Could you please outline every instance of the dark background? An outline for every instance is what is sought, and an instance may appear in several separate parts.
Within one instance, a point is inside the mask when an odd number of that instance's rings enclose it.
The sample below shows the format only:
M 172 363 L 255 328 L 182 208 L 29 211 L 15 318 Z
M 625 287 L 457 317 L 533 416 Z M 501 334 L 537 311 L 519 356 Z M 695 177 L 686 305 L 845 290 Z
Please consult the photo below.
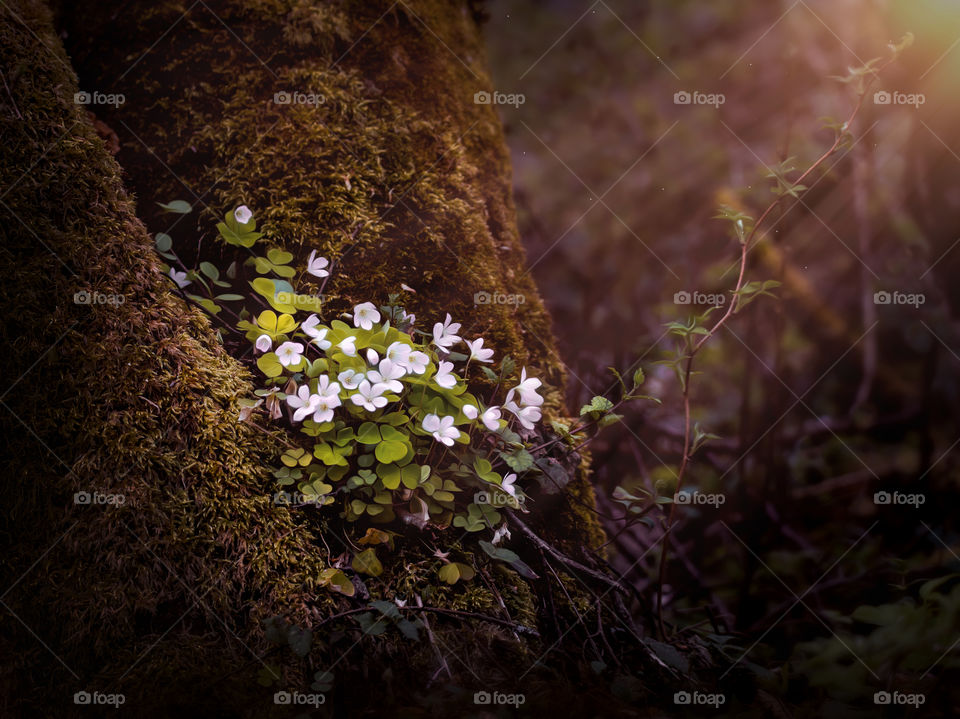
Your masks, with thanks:
M 947 688 L 956 672 L 960 619 L 956 520 L 960 338 L 957 333 L 960 179 L 957 81 L 960 76 L 960 4 L 945 1 L 713 2 L 488 2 L 486 34 L 497 90 L 526 96 L 523 105 L 499 107 L 513 156 L 516 202 L 531 271 L 550 308 L 568 372 L 571 412 L 598 393 L 618 399 L 611 366 L 627 375 L 641 365 L 647 373 L 646 391 L 663 399 L 662 406 L 638 401 L 593 446 L 599 498 L 615 566 L 651 598 L 655 593 L 663 512 L 651 509 L 648 524 L 625 523 L 615 488 L 671 495 L 682 450 L 683 410 L 677 381 L 663 361 L 674 344 L 664 325 L 696 310 L 673 302 L 675 292 L 726 293 L 735 283 L 739 249 L 726 224 L 713 218 L 720 203 L 757 217 L 774 198 L 766 169 L 790 157 L 802 172 L 834 141 L 824 118 L 845 119 L 857 104 L 853 88 L 834 79 L 875 57 L 888 57 L 887 44 L 912 31 L 916 43 L 879 76 L 851 130 L 854 140 L 810 179 L 800 201 L 789 198 L 771 215 L 748 258 L 748 280 L 778 280 L 777 299 L 762 298 L 734 317 L 698 357 L 691 393 L 694 419 L 721 438 L 696 455 L 683 486 L 725 496 L 722 507 L 679 507 L 663 612 L 677 632 L 726 637 L 730 659 L 785 687 L 796 701 L 824 701 L 838 715 L 871 708 L 877 690 L 925 692 L 925 711 L 951 706 Z M 723 93 L 721 106 L 674 104 L 675 92 Z M 876 504 L 874 494 L 882 491 L 923 494 L 922 506 Z M 923 294 L 921 306 L 875 304 L 877 291 Z M 925 95 L 918 106 L 875 103 L 874 90 Z

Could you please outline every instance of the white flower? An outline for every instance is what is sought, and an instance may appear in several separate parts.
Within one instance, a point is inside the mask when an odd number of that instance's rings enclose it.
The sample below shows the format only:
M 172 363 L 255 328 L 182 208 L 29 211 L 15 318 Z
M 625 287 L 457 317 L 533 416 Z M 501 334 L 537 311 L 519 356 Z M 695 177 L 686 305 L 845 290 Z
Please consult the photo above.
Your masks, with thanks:
M 543 404 L 544 400 L 537 392 L 537 388 L 541 386 L 542 382 L 537 378 L 526 378 L 526 367 L 522 369 L 520 384 L 509 391 L 506 398 L 506 403 L 510 403 L 515 393 L 520 393 L 520 405 L 528 405 L 539 406 Z
M 438 370 L 434 376 L 434 379 L 439 386 L 443 388 L 450 389 L 456 386 L 457 378 L 449 372 L 453 369 L 453 363 L 444 361 L 440 361 Z
M 304 333 L 311 337 L 310 343 L 316 345 L 322 350 L 328 350 L 331 346 L 331 342 L 325 338 L 330 329 L 326 328 L 318 329 L 320 321 L 316 314 L 312 314 L 302 323 L 301 328 Z
M 379 322 L 381 317 L 379 312 L 373 303 L 369 302 L 357 304 L 354 308 L 354 325 L 359 328 L 366 330 L 371 330 L 374 322 Z
M 304 348 L 303 344 L 295 342 L 287 341 L 279 346 L 276 353 L 281 364 L 285 367 L 295 366 L 299 365 L 303 358 Z
M 405 365 L 407 371 L 413 374 L 424 374 L 429 364 L 430 360 L 429 356 L 425 353 L 420 351 L 415 351 L 410 353 Z
M 289 406 L 295 408 L 293 419 L 295 421 L 300 421 L 315 412 L 321 397 L 311 393 L 307 385 L 303 385 L 298 390 L 296 395 L 289 395 L 285 398 Z
M 401 309 L 400 311 L 400 315 L 398 319 L 398 324 L 402 325 L 406 324 L 412 327 L 415 323 L 416 319 L 416 315 L 413 313 L 408 313 Z
M 329 264 L 329 261 L 323 257 L 317 257 L 317 251 L 313 250 L 308 259 L 306 271 L 309 274 L 320 278 L 329 277 L 329 271 L 325 269 Z
M 365 379 L 360 382 L 357 390 L 357 394 L 351 395 L 350 399 L 355 404 L 362 407 L 367 410 L 372 412 L 387 405 L 388 401 L 386 397 L 381 396 L 387 388 L 384 384 L 371 384 L 369 380 Z
M 492 362 L 492 358 L 495 353 L 492 349 L 483 349 L 484 338 L 479 338 L 473 342 L 467 341 L 465 342 L 470 350 L 470 359 L 474 359 L 480 362 Z
M 272 347 L 272 341 L 270 336 L 266 334 L 261 334 L 257 339 L 255 343 L 255 347 L 257 351 L 264 353 L 269 351 Z
M 369 364 L 373 366 L 377 366 L 380 360 L 378 355 L 376 351 L 372 348 L 368 348 L 366 354 L 367 360 Z
M 437 345 L 440 350 L 444 352 L 449 352 L 449 347 L 462 340 L 456 333 L 460 330 L 460 323 L 453 323 L 448 312 L 443 323 L 437 322 L 433 328 L 433 343 Z
M 180 272 L 171 267 L 168 274 L 170 276 L 181 290 L 192 282 L 186 279 L 188 273 L 184 272 Z
M 330 377 L 326 375 L 321 375 L 318 379 L 316 393 L 322 396 L 330 396 L 337 397 L 341 390 L 340 385 L 336 382 L 331 382 Z
M 251 220 L 253 216 L 251 211 L 245 205 L 241 205 L 234 210 L 234 216 L 237 222 L 241 224 L 246 224 Z
M 336 382 L 331 383 L 329 377 L 325 375 L 321 375 L 318 380 L 317 392 L 315 396 L 317 399 L 313 420 L 319 423 L 332 421 L 334 414 L 334 409 L 342 405 L 339 397 L 340 387 Z
M 347 389 L 352 390 L 356 389 L 365 377 L 365 373 L 351 369 L 347 369 L 339 373 L 338 378 L 339 382 Z
M 517 497 L 516 490 L 514 484 L 517 478 L 516 473 L 509 473 L 503 479 L 500 488 L 509 495 L 515 498 Z
M 403 384 L 397 380 L 406 374 L 404 368 L 388 359 L 384 359 L 379 364 L 379 371 L 374 370 L 366 373 L 371 382 L 382 384 L 390 391 L 396 393 L 400 393 L 403 389 Z
M 323 396 L 313 395 L 316 400 L 316 407 L 312 418 L 314 422 L 321 423 L 333 421 L 334 415 L 334 409 L 342 404 L 338 396 Z
M 534 429 L 534 422 L 539 421 L 542 415 L 541 409 L 537 406 L 519 407 L 514 401 L 509 401 L 504 404 L 504 408 L 513 413 L 518 419 L 524 428 L 530 430 Z
M 435 414 L 427 414 L 422 421 L 422 427 L 426 432 L 431 432 L 435 439 L 447 446 L 452 446 L 454 442 L 460 435 L 460 431 L 453 426 L 454 422 L 454 417 L 450 416 L 446 416 L 442 418 Z
M 412 349 L 408 344 L 401 342 L 393 342 L 388 347 L 385 354 L 386 358 L 404 367 L 406 366 Z
M 472 420 L 476 419 L 479 415 L 479 409 L 475 406 L 471 404 L 465 404 L 462 408 L 462 412 L 468 419 Z
M 500 426 L 499 422 L 501 418 L 500 408 L 493 406 L 484 411 L 480 418 L 481 420 L 488 430 L 492 431 L 496 431 Z
M 356 336 L 348 336 L 336 346 L 346 355 L 351 357 L 356 356 L 357 352 L 355 345 L 356 340 Z
M 491 541 L 492 544 L 496 545 L 504 539 L 511 539 L 511 534 L 507 525 L 504 523 L 497 528 L 494 533 L 493 539 Z

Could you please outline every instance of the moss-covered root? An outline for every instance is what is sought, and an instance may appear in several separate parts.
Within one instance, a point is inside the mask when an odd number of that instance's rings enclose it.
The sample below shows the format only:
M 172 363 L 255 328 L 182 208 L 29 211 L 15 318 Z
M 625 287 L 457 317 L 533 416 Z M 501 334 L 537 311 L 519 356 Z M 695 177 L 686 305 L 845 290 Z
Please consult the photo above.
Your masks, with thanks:
M 0 657 L 0 714 L 7 716 L 67 716 L 90 708 L 73 705 L 77 690 L 121 692 L 147 716 L 173 716 L 165 708 L 182 704 L 187 687 L 205 686 L 192 696 L 218 716 L 264 694 L 247 676 L 229 673 L 265 649 L 259 617 L 280 612 L 307 621 L 325 609 L 314 583 L 324 559 L 310 528 L 270 503 L 265 465 L 272 451 L 261 435 L 236 422 L 236 399 L 251 391 L 240 365 L 220 351 L 206 320 L 172 296 L 151 250 L 151 242 L 120 182 L 120 171 L 73 95 L 78 88 L 47 12 L 36 3 L 9 2 L 0 13 L 0 70 L 6 87 L 0 93 L 2 254 L 0 291 L 3 454 L 0 475 L 0 531 L 5 549 L 0 567 Z M 77 304 L 80 292 L 94 293 L 92 304 Z
M 490 340 L 562 387 L 562 370 L 550 340 L 549 321 L 523 267 L 510 198 L 507 152 L 492 108 L 472 103 L 473 92 L 487 86 L 477 28 L 463 5 L 440 0 L 396 4 L 279 2 L 198 4 L 170 30 L 187 7 L 176 3 L 127 3 L 119 10 L 91 2 L 70 6 L 83 25 L 64 17 L 85 75 L 84 90 L 126 95 L 126 103 L 115 110 L 97 105 L 95 119 L 73 101 L 79 87 L 45 9 L 35 1 L 11 0 L 0 14 L 0 130 L 5 141 L 0 176 L 2 251 L 0 294 L 3 341 L 3 449 L 0 497 L 6 507 L 0 530 L 10 547 L 0 566 L 4 605 L 0 614 L 0 696 L 24 716 L 71 716 L 74 691 L 122 692 L 140 716 L 264 716 L 285 711 L 255 679 L 269 645 L 261 620 L 278 613 L 307 626 L 356 605 L 316 585 L 319 571 L 344 549 L 334 535 L 270 502 L 272 441 L 237 420 L 237 399 L 251 390 L 241 366 L 221 351 L 207 321 L 171 294 L 113 160 L 93 126 L 113 128 L 122 138 L 121 158 L 151 223 L 153 199 L 184 198 L 211 213 L 170 230 L 180 247 L 195 246 L 213 214 L 242 201 L 258 210 L 276 242 L 304 255 L 315 246 L 339 263 L 333 284 L 333 309 L 363 299 L 381 300 L 403 282 L 418 290 L 408 303 L 426 323 L 448 310 Z M 354 706 L 375 705 L 385 696 L 411 703 L 437 669 L 436 646 L 445 646 L 467 661 L 448 659 L 454 684 L 476 685 L 470 675 L 481 666 L 520 675 L 546 647 L 501 627 L 434 618 L 435 644 L 399 645 L 389 637 L 365 661 L 347 657 L 365 689 Z M 487 587 L 439 589 L 426 601 L 462 611 L 506 611 L 519 622 L 543 623 L 544 601 L 512 572 L 494 572 Z M 572 482 L 580 502 L 560 506 L 554 526 L 574 541 L 598 541 L 595 521 L 568 508 L 591 503 L 583 474 Z M 400 552 L 371 594 L 390 597 L 411 577 L 402 568 L 431 559 L 428 550 Z M 292 686 L 310 683 L 288 650 L 265 658 Z M 346 652 L 335 624 L 315 640 L 318 666 Z M 324 95 L 320 107 L 273 103 L 280 90 Z M 476 292 L 523 295 L 523 305 L 474 304 Z M 395 683 L 365 685 L 363 671 L 377 682 L 389 665 Z M 77 292 L 94 293 L 90 305 L 74 302 Z M 553 412 L 563 407 L 559 389 L 551 397 Z

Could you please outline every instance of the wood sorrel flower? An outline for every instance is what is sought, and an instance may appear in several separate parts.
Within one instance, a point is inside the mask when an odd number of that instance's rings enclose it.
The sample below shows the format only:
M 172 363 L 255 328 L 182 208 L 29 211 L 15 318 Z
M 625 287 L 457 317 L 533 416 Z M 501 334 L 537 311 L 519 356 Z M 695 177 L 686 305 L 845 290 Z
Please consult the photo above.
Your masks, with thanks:
M 306 271 L 309 274 L 320 278 L 329 277 L 329 271 L 325 269 L 329 264 L 329 262 L 326 258 L 317 256 L 317 251 L 313 250 L 308 259 Z
M 450 447 L 454 444 L 454 440 L 460 437 L 460 431 L 453 426 L 454 422 L 454 417 L 450 416 L 446 416 L 442 418 L 435 414 L 427 414 L 422 421 L 422 428 L 426 431 L 432 433 L 435 439 Z

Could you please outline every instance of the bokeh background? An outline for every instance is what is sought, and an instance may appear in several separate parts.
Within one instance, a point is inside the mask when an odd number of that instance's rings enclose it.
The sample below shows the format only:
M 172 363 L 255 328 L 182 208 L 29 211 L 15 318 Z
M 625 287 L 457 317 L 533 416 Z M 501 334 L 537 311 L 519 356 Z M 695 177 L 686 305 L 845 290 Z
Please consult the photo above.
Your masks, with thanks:
M 778 685 L 790 701 L 816 702 L 839 717 L 877 710 L 875 691 L 924 692 L 924 712 L 949 712 L 960 651 L 960 538 L 957 533 L 960 341 L 956 319 L 960 295 L 960 4 L 949 0 L 786 0 L 686 1 L 493 0 L 486 4 L 488 49 L 498 92 L 523 94 L 524 104 L 499 106 L 513 156 L 515 197 L 531 271 L 548 303 L 568 371 L 571 412 L 598 393 L 618 399 L 612 366 L 627 376 L 639 365 L 648 374 L 645 390 L 663 403 L 635 402 L 593 445 L 595 476 L 613 564 L 647 597 L 655 595 L 663 508 L 630 517 L 616 495 L 670 497 L 682 451 L 683 411 L 677 380 L 663 361 L 674 345 L 664 326 L 705 308 L 676 303 L 676 292 L 727 293 L 736 281 L 738 246 L 726 223 L 713 218 L 722 203 L 757 217 L 773 199 L 768 171 L 790 157 L 801 172 L 831 145 L 835 133 L 825 125 L 848 117 L 858 101 L 853 87 L 834 78 L 879 56 L 909 31 L 916 42 L 877 79 L 851 129 L 853 139 L 810 178 L 799 201 L 788 197 L 771 216 L 748 258 L 748 280 L 779 280 L 776 296 L 752 303 L 712 340 L 698 359 L 691 392 L 694 419 L 719 438 L 697 454 L 684 485 L 693 490 L 723 494 L 722 506 L 679 507 L 664 597 L 664 616 L 679 635 L 699 634 L 725 646 L 732 663 Z M 723 104 L 677 104 L 675 92 L 723 94 Z M 923 504 L 884 504 L 877 492 L 923 495 Z M 912 304 L 884 304 L 880 292 L 921 296 Z

